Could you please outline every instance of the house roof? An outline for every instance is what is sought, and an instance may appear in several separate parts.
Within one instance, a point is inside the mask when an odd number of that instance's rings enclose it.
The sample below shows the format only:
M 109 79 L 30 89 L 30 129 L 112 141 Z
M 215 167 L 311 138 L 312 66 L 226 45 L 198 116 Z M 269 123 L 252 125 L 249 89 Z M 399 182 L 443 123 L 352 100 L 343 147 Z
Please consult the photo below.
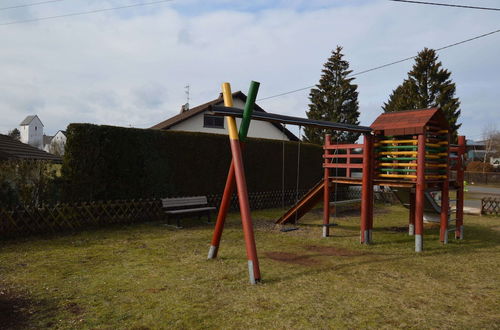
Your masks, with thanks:
M 165 130 L 198 114 L 210 110 L 211 105 L 218 105 L 223 103 L 223 97 L 221 92 L 218 98 L 198 106 L 190 109 L 170 118 L 151 127 L 151 129 L 160 129 Z M 283 132 L 291 141 L 298 141 L 299 139 L 294 134 L 284 127 L 278 123 L 270 123 L 279 130 Z M 241 91 L 236 92 L 232 93 L 233 98 L 237 98 L 246 103 L 247 96 Z M 255 103 L 254 111 L 266 112 L 266 111 L 256 104 Z
M 43 135 L 43 145 L 49 144 L 53 138 L 54 136 Z
M 401 135 L 422 134 L 427 126 L 439 127 L 441 129 L 449 129 L 449 125 L 442 111 L 438 108 L 431 108 L 427 109 L 408 110 L 385 113 L 381 115 L 372 123 L 371 127 L 377 135 L 381 134 L 386 135 Z
M 30 159 L 35 160 L 44 160 L 51 161 L 59 163 L 62 162 L 61 157 L 51 154 L 14 139 L 6 135 L 0 134 L 0 160 L 11 160 L 9 159 L 19 160 L 23 159 L 24 160 Z
M 31 122 L 32 121 L 36 118 L 38 118 L 38 120 L 40 120 L 40 124 L 41 122 L 43 127 L 44 126 L 43 124 L 39 118 L 38 117 L 37 115 L 30 115 L 26 117 L 20 124 L 20 126 L 22 126 L 29 125 Z

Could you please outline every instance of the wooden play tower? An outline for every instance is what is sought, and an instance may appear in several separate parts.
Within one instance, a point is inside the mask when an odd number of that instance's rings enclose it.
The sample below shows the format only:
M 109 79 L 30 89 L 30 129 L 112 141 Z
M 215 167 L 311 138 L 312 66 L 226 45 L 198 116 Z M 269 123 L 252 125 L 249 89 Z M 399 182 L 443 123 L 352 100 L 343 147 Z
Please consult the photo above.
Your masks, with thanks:
M 441 191 L 440 212 L 440 240 L 447 244 L 450 218 L 449 195 L 450 188 L 456 189 L 456 201 L 455 236 L 458 240 L 463 238 L 463 159 L 465 151 L 465 137 L 458 136 L 458 145 L 450 145 L 451 137 L 447 120 L 441 110 L 436 108 L 387 113 L 380 115 L 371 126 L 373 133 L 364 135 L 364 144 L 337 145 L 327 134 L 324 146 L 324 165 L 323 200 L 324 204 L 323 227 L 323 236 L 329 236 L 331 195 L 336 183 L 355 185 L 361 185 L 361 214 L 360 243 L 368 243 L 372 242 L 374 186 L 385 186 L 409 190 L 409 234 L 415 236 L 415 251 L 419 252 L 423 251 L 423 233 L 424 207 L 430 191 Z M 352 172 L 362 170 L 362 177 L 352 177 Z M 277 222 L 285 223 L 283 217 Z M 343 175 L 338 177 L 339 169 Z

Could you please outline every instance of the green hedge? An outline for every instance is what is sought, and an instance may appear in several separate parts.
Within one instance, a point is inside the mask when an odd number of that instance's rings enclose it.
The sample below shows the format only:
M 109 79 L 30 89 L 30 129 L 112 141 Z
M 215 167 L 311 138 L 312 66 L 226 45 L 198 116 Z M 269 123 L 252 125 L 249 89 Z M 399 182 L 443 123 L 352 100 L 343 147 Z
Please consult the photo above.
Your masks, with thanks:
M 228 137 L 224 135 L 186 132 L 127 128 L 86 124 L 70 124 L 67 130 L 67 141 L 63 163 L 62 172 L 64 183 L 63 196 L 65 201 L 78 200 L 97 200 L 143 198 L 174 196 L 201 195 L 222 193 L 231 157 Z M 282 190 L 282 141 L 249 138 L 244 153 L 248 188 L 250 192 Z M 316 145 L 301 143 L 300 162 L 300 188 L 309 188 L 322 177 L 322 148 Z M 298 146 L 296 142 L 285 142 L 285 189 L 295 189 L 296 183 Z

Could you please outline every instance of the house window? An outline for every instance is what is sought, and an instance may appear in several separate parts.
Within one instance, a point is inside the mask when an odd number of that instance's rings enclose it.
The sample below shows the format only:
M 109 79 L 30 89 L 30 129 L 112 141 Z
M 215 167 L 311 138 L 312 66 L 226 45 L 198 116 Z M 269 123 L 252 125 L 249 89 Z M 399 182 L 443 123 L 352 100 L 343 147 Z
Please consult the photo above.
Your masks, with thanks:
M 222 117 L 204 114 L 204 127 L 209 128 L 213 128 L 224 129 L 224 117 Z

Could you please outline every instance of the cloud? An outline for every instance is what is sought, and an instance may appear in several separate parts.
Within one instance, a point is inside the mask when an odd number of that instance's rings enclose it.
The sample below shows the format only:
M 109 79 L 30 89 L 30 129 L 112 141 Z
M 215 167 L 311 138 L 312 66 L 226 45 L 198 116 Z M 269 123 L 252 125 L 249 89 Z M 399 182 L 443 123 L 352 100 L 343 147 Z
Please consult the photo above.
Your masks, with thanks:
M 222 81 L 231 81 L 234 90 L 246 91 L 251 80 L 261 81 L 260 98 L 315 84 L 320 77 L 322 66 L 336 45 L 343 45 L 346 58 L 355 72 L 413 55 L 426 46 L 435 48 L 493 30 L 498 29 L 497 16 L 478 11 L 403 5 L 384 1 L 218 1 L 184 0 L 169 4 L 26 24 L 0 26 L 0 73 L 0 131 L 6 132 L 16 126 L 27 114 L 38 113 L 50 134 L 72 122 L 91 122 L 114 125 L 148 127 L 175 114 L 186 101 L 184 85 L 191 84 L 191 106 L 203 103 L 218 96 Z M 442 51 L 439 55 L 444 67 L 452 71 L 452 78 L 457 84 L 457 95 L 462 99 L 462 129 L 465 134 L 480 134 L 484 122 L 499 122 L 496 94 L 500 81 L 500 71 L 497 58 L 500 51 L 500 33 L 495 35 Z M 369 125 L 380 112 L 380 107 L 394 88 L 401 83 L 413 63 L 409 61 L 357 77 L 362 125 Z M 121 1 L 90 1 L 33 7 L 19 13 L 19 18 L 48 16 L 57 14 L 122 5 Z M 269 111 L 304 117 L 308 103 L 308 90 L 283 97 L 270 99 L 259 104 Z M 0 22 L 16 19 L 14 14 L 1 13 Z

